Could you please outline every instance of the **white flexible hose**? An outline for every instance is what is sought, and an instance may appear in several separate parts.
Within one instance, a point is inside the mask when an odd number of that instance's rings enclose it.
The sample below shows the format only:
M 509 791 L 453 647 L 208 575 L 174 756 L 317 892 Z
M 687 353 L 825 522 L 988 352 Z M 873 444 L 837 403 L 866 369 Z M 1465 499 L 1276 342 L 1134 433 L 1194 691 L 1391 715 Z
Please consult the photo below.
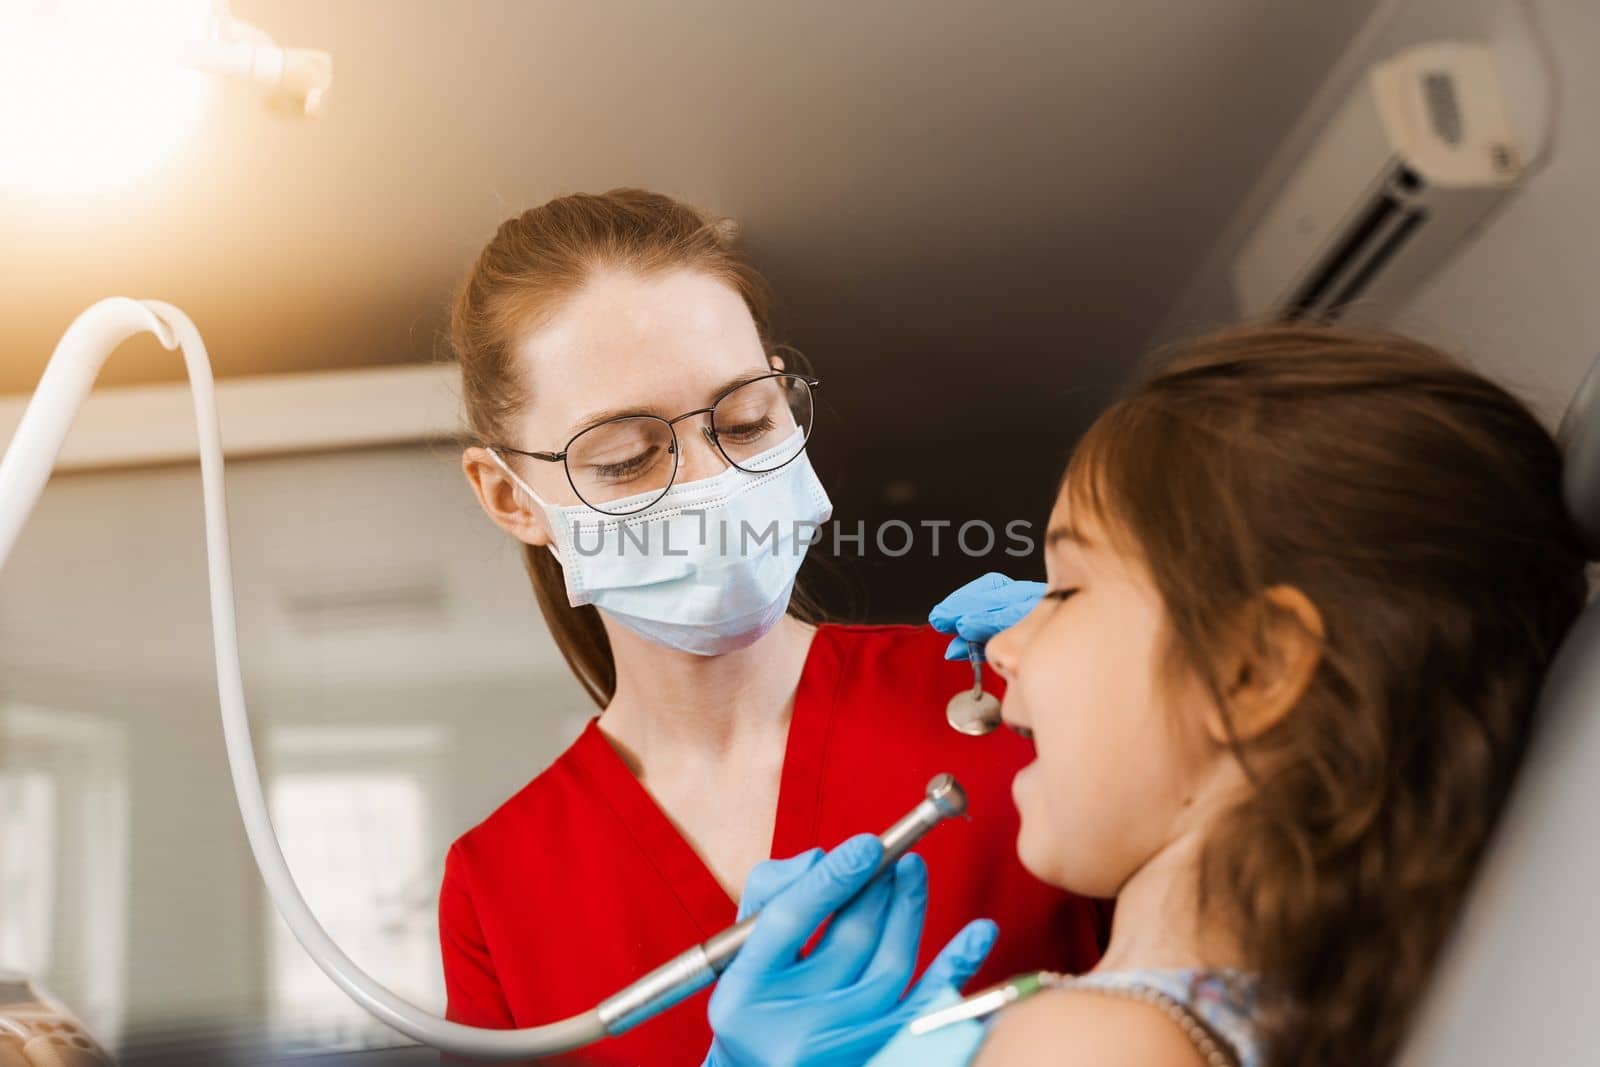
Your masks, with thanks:
M 334 983 L 375 1018 L 410 1038 L 450 1053 L 482 1059 L 525 1059 L 579 1048 L 606 1035 L 597 1011 L 544 1026 L 515 1030 L 486 1030 L 448 1022 L 400 998 L 361 970 L 330 938 L 304 900 L 290 872 L 272 826 L 253 751 L 240 667 L 223 476 L 223 457 L 211 367 L 199 332 L 181 310 L 161 302 L 111 298 L 91 306 L 72 323 L 55 350 L 0 466 L 0 569 L 5 563 L 48 478 L 70 425 L 108 355 L 127 338 L 149 330 L 169 349 L 182 348 L 194 400 L 203 491 L 216 669 L 223 730 L 236 796 L 251 850 L 272 901 L 306 952 Z

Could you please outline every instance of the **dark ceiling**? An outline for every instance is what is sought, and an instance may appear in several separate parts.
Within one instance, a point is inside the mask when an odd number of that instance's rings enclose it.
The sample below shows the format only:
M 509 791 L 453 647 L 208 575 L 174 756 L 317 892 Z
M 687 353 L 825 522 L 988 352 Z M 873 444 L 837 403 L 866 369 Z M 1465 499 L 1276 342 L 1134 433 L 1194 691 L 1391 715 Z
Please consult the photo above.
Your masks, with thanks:
M 989 568 L 1031 572 L 1035 560 L 965 558 L 945 541 L 936 560 L 926 528 L 900 559 L 878 553 L 870 531 L 882 520 L 1042 521 L 1070 443 L 1140 357 L 1141 346 L 1374 0 L 1124 0 L 1120 3 L 751 3 L 746 0 L 550 3 L 431 0 L 256 0 L 232 9 L 284 42 L 331 50 L 337 69 L 325 119 L 307 123 L 264 113 L 245 93 L 222 93 L 197 136 L 173 163 L 129 189 L 77 198 L 7 195 L 0 203 L 0 393 L 30 390 L 56 337 L 76 312 L 103 295 L 156 296 L 183 306 L 203 329 L 220 374 L 285 372 L 433 359 L 449 289 L 500 219 L 559 193 L 631 184 L 661 189 L 738 219 L 748 248 L 776 287 L 781 337 L 805 350 L 826 386 L 813 455 L 847 531 L 867 522 L 867 550 L 824 595 L 837 609 L 869 618 L 913 617 L 955 583 Z M 180 377 L 179 363 L 151 343 L 118 355 L 102 381 L 127 384 Z

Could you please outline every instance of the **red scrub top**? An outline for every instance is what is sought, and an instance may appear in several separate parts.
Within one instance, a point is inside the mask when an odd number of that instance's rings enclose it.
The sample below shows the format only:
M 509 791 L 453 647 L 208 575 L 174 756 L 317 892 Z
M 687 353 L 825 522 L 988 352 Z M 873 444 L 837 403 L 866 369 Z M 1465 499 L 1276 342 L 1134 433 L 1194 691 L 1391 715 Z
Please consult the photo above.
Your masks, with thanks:
M 595 720 L 554 764 L 453 845 L 448 855 L 440 902 L 440 929 L 450 1020 L 490 1028 L 530 1027 L 586 1011 L 636 978 L 736 920 L 736 904 L 621 759 Z M 1096 962 L 1103 941 L 1103 911 L 1094 903 L 1045 886 L 1022 868 L 1014 852 L 1019 820 L 1009 792 L 1011 778 L 1033 756 L 1028 745 L 1008 730 L 977 739 L 958 734 L 946 724 L 945 702 L 972 681 L 971 667 L 941 658 L 947 638 L 926 627 L 823 625 L 814 637 L 796 693 L 782 772 L 771 855 L 783 859 L 817 846 L 828 848 L 862 831 L 881 832 L 916 804 L 934 773 L 953 772 L 968 792 L 970 818 L 937 826 L 917 847 L 929 867 L 928 915 L 919 969 L 970 919 L 990 916 L 1000 925 L 998 943 L 972 989 L 1025 970 L 1085 971 Z M 704 991 L 631 1031 L 572 1053 L 560 1063 L 698 1066 L 711 1042 Z

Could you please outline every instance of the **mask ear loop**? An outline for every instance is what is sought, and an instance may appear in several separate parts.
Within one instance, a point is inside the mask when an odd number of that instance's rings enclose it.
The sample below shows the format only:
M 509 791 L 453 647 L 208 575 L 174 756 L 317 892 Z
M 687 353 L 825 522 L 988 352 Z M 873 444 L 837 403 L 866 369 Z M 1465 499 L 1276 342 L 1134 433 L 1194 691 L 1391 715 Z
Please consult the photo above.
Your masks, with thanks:
M 547 509 L 551 506 L 536 492 L 513 470 L 496 449 L 489 446 L 486 450 L 499 468 L 512 482 L 514 486 L 530 497 L 541 508 Z
M 548 520 L 553 508 L 514 471 L 496 449 L 487 446 L 487 451 L 495 463 L 513 484 L 515 488 L 526 494 L 539 507 L 544 511 Z M 563 561 L 555 539 L 553 535 L 546 547 L 559 563 Z

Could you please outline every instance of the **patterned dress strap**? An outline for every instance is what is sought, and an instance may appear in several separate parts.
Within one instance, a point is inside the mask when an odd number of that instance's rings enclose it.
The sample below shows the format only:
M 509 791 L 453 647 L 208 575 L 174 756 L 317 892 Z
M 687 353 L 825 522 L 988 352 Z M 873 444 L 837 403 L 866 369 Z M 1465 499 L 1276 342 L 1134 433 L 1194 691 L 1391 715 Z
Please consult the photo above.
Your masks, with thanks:
M 1204 1060 L 1208 1067 L 1242 1067 L 1241 1061 L 1226 1040 L 1189 1007 L 1160 990 L 1150 986 L 1136 984 L 1118 985 L 1085 984 L 1071 987 L 1079 991 L 1134 1000 L 1145 1003 L 1159 1010 L 1174 1022 Z

